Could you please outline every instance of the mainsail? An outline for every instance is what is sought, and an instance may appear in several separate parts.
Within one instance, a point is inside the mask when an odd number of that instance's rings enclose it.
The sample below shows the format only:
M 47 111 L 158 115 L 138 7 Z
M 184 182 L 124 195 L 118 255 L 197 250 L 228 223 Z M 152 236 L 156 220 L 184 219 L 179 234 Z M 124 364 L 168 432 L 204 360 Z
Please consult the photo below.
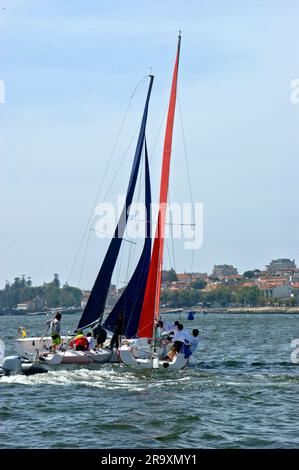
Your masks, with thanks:
M 177 86 L 181 37 L 179 33 L 176 60 L 173 75 L 166 127 L 163 152 L 163 158 L 160 189 L 160 203 L 157 223 L 157 227 L 146 287 L 138 330 L 138 336 L 151 338 L 153 334 L 153 330 L 154 318 L 158 318 L 159 310 L 160 298 L 162 274 L 163 257 L 166 208 L 168 195 L 169 178 L 171 154 L 173 128 L 176 102 Z
M 77 329 L 86 327 L 101 319 L 103 315 L 108 294 L 112 276 L 122 242 L 128 218 L 128 209 L 132 202 L 136 184 L 145 138 L 145 133 L 149 103 L 154 76 L 150 75 L 150 81 L 145 106 L 139 134 L 132 168 L 126 196 L 125 204 L 114 234 L 103 262 L 80 320 Z
M 122 311 L 124 313 L 123 334 L 128 338 L 136 337 L 143 301 L 151 255 L 151 197 L 150 178 L 146 140 L 145 142 L 145 216 L 145 240 L 141 256 L 133 274 L 129 282 L 111 312 L 106 319 L 103 326 L 112 332 L 119 316 Z

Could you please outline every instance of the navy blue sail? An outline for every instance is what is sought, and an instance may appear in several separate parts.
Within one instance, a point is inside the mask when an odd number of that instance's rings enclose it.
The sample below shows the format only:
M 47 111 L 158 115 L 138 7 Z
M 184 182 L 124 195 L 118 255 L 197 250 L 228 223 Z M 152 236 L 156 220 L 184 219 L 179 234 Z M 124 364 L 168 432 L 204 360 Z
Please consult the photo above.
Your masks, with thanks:
M 117 260 L 128 218 L 128 213 L 127 209 L 131 205 L 134 193 L 144 144 L 146 124 L 148 112 L 149 101 L 154 77 L 151 75 L 144 111 L 139 134 L 126 197 L 125 204 L 114 234 L 103 262 L 80 320 L 78 325 L 77 330 L 85 327 L 97 321 L 102 319 L 108 294 L 114 268 Z
M 141 256 L 133 274 L 123 293 L 106 319 L 103 325 L 108 330 L 113 331 L 119 315 L 122 311 L 124 313 L 123 334 L 128 338 L 136 337 L 143 302 L 149 267 L 151 255 L 151 193 L 149 167 L 146 140 L 145 142 L 145 202 L 146 214 L 145 227 L 146 235 Z

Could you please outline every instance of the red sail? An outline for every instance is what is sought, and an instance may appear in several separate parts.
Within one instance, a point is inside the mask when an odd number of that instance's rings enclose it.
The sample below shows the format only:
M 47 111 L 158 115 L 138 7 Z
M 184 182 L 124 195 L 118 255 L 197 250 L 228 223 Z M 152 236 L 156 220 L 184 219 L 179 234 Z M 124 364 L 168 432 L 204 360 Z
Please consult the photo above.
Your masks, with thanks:
M 162 274 L 164 242 L 166 207 L 168 195 L 169 178 L 173 129 L 176 102 L 177 88 L 177 84 L 181 37 L 179 33 L 176 60 L 173 75 L 171 91 L 167 119 L 166 129 L 164 142 L 160 192 L 160 204 L 158 216 L 157 227 L 147 282 L 138 329 L 138 336 L 151 338 L 153 334 L 153 326 L 154 318 L 158 318 L 159 310 Z

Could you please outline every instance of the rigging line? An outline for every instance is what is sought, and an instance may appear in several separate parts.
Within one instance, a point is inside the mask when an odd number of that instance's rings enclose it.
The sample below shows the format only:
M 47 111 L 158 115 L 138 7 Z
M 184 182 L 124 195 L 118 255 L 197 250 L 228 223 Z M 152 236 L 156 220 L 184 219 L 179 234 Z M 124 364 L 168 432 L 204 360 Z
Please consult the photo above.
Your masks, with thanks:
M 165 241 L 166 241 L 166 248 L 169 262 L 171 270 L 173 268 L 171 259 L 170 254 L 168 242 L 167 238 Z
M 117 263 L 116 283 L 118 284 L 121 273 L 121 271 L 123 260 L 124 255 L 124 251 L 122 248 L 120 256 L 120 260 Z M 133 217 L 129 215 L 128 221 Z M 143 166 L 141 164 L 141 170 L 139 171 L 143 172 L 142 171 Z M 126 273 L 126 277 L 127 279 L 127 275 Z M 141 181 L 141 177 L 140 180 L 138 181 Z M 138 175 L 139 177 L 141 176 L 139 175 Z M 139 189 L 140 191 L 140 188 Z
M 127 117 L 132 100 L 137 90 L 141 84 L 147 77 L 147 75 L 140 80 L 134 89 L 130 97 L 129 101 L 122 119 L 120 127 L 111 153 L 109 157 L 107 165 L 102 178 L 98 187 L 99 188 L 97 192 L 92 206 L 90 210 L 90 214 L 87 222 L 83 231 L 79 245 L 68 277 L 68 283 L 72 276 L 74 268 L 76 264 L 83 242 L 93 214 L 93 210 L 98 199 L 104 181 L 111 164 L 119 139 Z
M 141 190 L 141 186 L 143 179 L 143 169 L 145 156 L 143 152 L 143 157 L 141 162 L 141 166 L 139 174 L 139 185 L 136 199 L 139 203 L 140 201 Z M 131 269 L 133 261 L 134 256 L 135 258 L 136 246 L 137 242 L 135 242 L 135 246 L 131 248 L 130 252 L 128 255 L 128 263 L 126 275 L 126 279 L 128 279 L 129 271 L 129 269 Z M 132 239 L 134 239 L 137 228 L 134 223 L 134 227 Z
M 183 121 L 181 107 L 179 93 L 179 91 L 177 95 L 178 99 L 179 111 L 181 126 L 183 142 L 184 153 L 185 159 L 186 167 L 188 182 L 190 197 L 191 201 L 192 209 L 193 220 L 195 221 L 194 206 L 193 194 L 190 174 L 188 157 L 187 150 L 185 135 Z M 194 251 L 192 248 L 191 253 L 191 274 L 193 271 L 194 255 Z
M 116 286 L 118 286 L 120 281 L 119 278 L 120 280 L 121 269 L 123 257 L 124 250 L 120 250 L 120 256 L 117 261 L 117 265 L 116 280 Z
M 82 262 L 81 267 L 79 273 L 77 284 L 78 288 L 81 280 L 81 277 L 82 275 L 85 262 L 87 251 L 90 237 L 90 233 L 89 231 L 87 238 L 84 253 Z
M 133 141 L 138 130 L 138 126 L 129 144 L 116 173 L 111 184 L 104 197 L 104 202 L 119 172 L 120 168 L 126 157 L 129 151 L 131 145 Z M 88 234 L 84 253 L 83 260 L 80 271 L 78 281 L 78 286 L 81 279 L 81 277 L 83 270 L 86 257 L 87 250 L 90 237 L 90 232 L 92 231 L 97 232 L 97 230 L 90 228 Z M 135 242 L 123 238 L 123 240 L 124 240 L 133 244 L 135 244 Z M 94 223 L 96 219 L 96 216 L 94 216 L 91 226 L 93 226 Z M 99 195 L 100 191 L 99 189 L 97 196 Z M 91 216 L 90 216 L 89 221 L 90 223 L 91 217 Z M 87 230 L 87 226 L 85 230 Z
M 165 120 L 166 113 L 168 108 L 168 100 L 165 106 L 163 114 L 158 130 L 154 144 L 152 149 L 150 153 L 149 160 L 150 163 L 152 159 L 156 148 L 161 131 L 163 124 Z
M 133 248 L 132 245 L 128 251 L 128 255 L 127 253 L 128 258 L 125 276 L 125 278 L 127 281 L 128 283 L 129 271 L 131 268 L 132 261 L 133 257 L 135 254 L 136 243 L 135 241 L 135 245 Z M 136 199 L 138 199 L 139 201 L 140 192 L 141 176 L 142 168 L 140 168 L 139 183 L 138 194 Z M 134 224 L 133 230 L 132 239 L 134 239 L 135 233 L 135 226 Z M 130 207 L 129 210 L 131 209 Z
M 133 141 L 138 130 L 138 126 L 129 144 L 124 156 L 118 169 L 109 188 L 104 197 L 104 201 L 102 202 L 105 202 L 107 196 L 116 178 L 120 168 L 127 155 L 131 145 Z M 89 233 L 87 239 L 87 243 L 85 248 L 85 252 L 83 262 L 80 273 L 79 277 L 81 276 L 85 260 L 86 250 L 87 252 L 87 247 L 90 237 L 90 233 L 91 229 L 90 228 Z M 89 224 L 91 220 L 92 214 L 91 215 L 88 222 L 89 222 L 85 229 L 85 233 L 87 231 Z M 96 219 L 96 215 L 92 220 L 91 227 L 92 227 Z M 80 248 L 81 248 L 85 235 L 82 238 L 82 243 L 80 244 Z M 98 191 L 98 195 L 99 193 L 101 191 Z M 92 230 L 95 231 L 97 230 Z
M 163 124 L 165 120 L 166 113 L 168 108 L 168 103 L 167 101 L 163 114 L 162 119 L 159 126 L 158 130 L 153 147 L 150 153 L 149 154 L 149 162 L 150 164 L 152 160 L 155 152 L 158 141 L 162 128 Z M 145 182 L 145 181 L 143 181 L 141 187 L 142 189 Z M 152 223 L 154 223 L 153 221 Z
M 196 224 L 194 223 L 186 224 L 188 223 L 175 223 L 165 222 L 165 225 L 180 226 L 196 226 Z M 141 222 L 149 222 L 148 220 L 134 218 L 131 216 L 130 215 L 130 220 L 133 220 Z M 151 222 L 153 224 L 157 225 L 157 222 Z
M 114 175 L 111 183 L 105 194 L 104 199 L 103 197 L 104 201 L 105 201 L 117 177 L 122 165 L 124 162 L 127 156 L 131 146 L 134 140 L 139 128 L 139 126 L 137 126 L 135 130 L 134 134 L 131 140 L 119 165 Z M 92 221 L 91 226 L 92 227 L 97 217 L 96 215 L 95 215 Z M 121 256 L 121 262 L 122 260 L 122 254 Z M 91 217 L 89 220 L 90 221 Z
M 101 231 L 94 229 L 90 228 L 89 231 L 98 233 L 102 234 L 107 235 L 110 239 L 113 238 L 114 234 L 110 234 L 107 232 Z M 127 239 L 123 237 L 122 236 L 122 240 L 135 245 L 137 243 L 132 240 Z
M 110 192 L 113 185 L 116 179 L 125 160 L 127 156 L 131 146 L 134 140 L 139 129 L 139 126 L 137 126 L 132 137 L 130 142 L 119 164 L 118 168 L 115 173 L 111 183 L 106 192 L 103 199 L 103 202 L 105 202 L 107 197 Z M 94 219 L 96 218 L 95 216 Z
M 175 273 L 176 271 L 175 253 L 174 246 L 173 231 L 172 216 L 172 212 L 170 209 L 169 212 L 170 223 L 171 241 L 172 247 L 173 261 L 174 267 Z M 168 196 L 169 206 L 171 205 L 170 200 L 171 202 L 170 186 L 168 189 Z

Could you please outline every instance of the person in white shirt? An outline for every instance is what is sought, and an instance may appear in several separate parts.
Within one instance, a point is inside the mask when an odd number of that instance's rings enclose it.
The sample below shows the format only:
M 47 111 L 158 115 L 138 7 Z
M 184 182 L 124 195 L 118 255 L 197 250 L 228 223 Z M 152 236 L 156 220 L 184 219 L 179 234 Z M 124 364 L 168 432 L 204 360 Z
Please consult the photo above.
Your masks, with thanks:
M 189 342 L 190 336 L 186 330 L 184 330 L 184 326 L 180 323 L 178 326 L 178 331 L 177 331 L 172 339 L 172 341 L 176 351 L 179 352 L 180 352 L 184 344 L 189 344 Z
M 156 338 L 160 338 L 164 332 L 164 326 L 163 321 L 159 320 L 158 321 L 155 327 Z
M 176 332 L 177 334 L 178 330 L 178 326 L 180 323 L 179 321 L 175 321 L 172 325 L 172 323 L 167 323 L 164 329 L 164 332 L 168 334 L 170 340 L 172 339 Z
M 91 350 L 95 350 L 97 345 L 96 339 L 91 335 L 93 334 L 89 332 L 87 335 L 87 339 L 89 343 L 89 349 Z
M 52 350 L 55 354 L 57 346 L 61 345 L 62 341 L 60 334 L 61 329 L 61 325 L 60 321 L 62 317 L 62 314 L 58 312 L 53 320 L 48 320 L 47 323 L 48 329 L 50 326 L 50 333 L 52 340 Z

